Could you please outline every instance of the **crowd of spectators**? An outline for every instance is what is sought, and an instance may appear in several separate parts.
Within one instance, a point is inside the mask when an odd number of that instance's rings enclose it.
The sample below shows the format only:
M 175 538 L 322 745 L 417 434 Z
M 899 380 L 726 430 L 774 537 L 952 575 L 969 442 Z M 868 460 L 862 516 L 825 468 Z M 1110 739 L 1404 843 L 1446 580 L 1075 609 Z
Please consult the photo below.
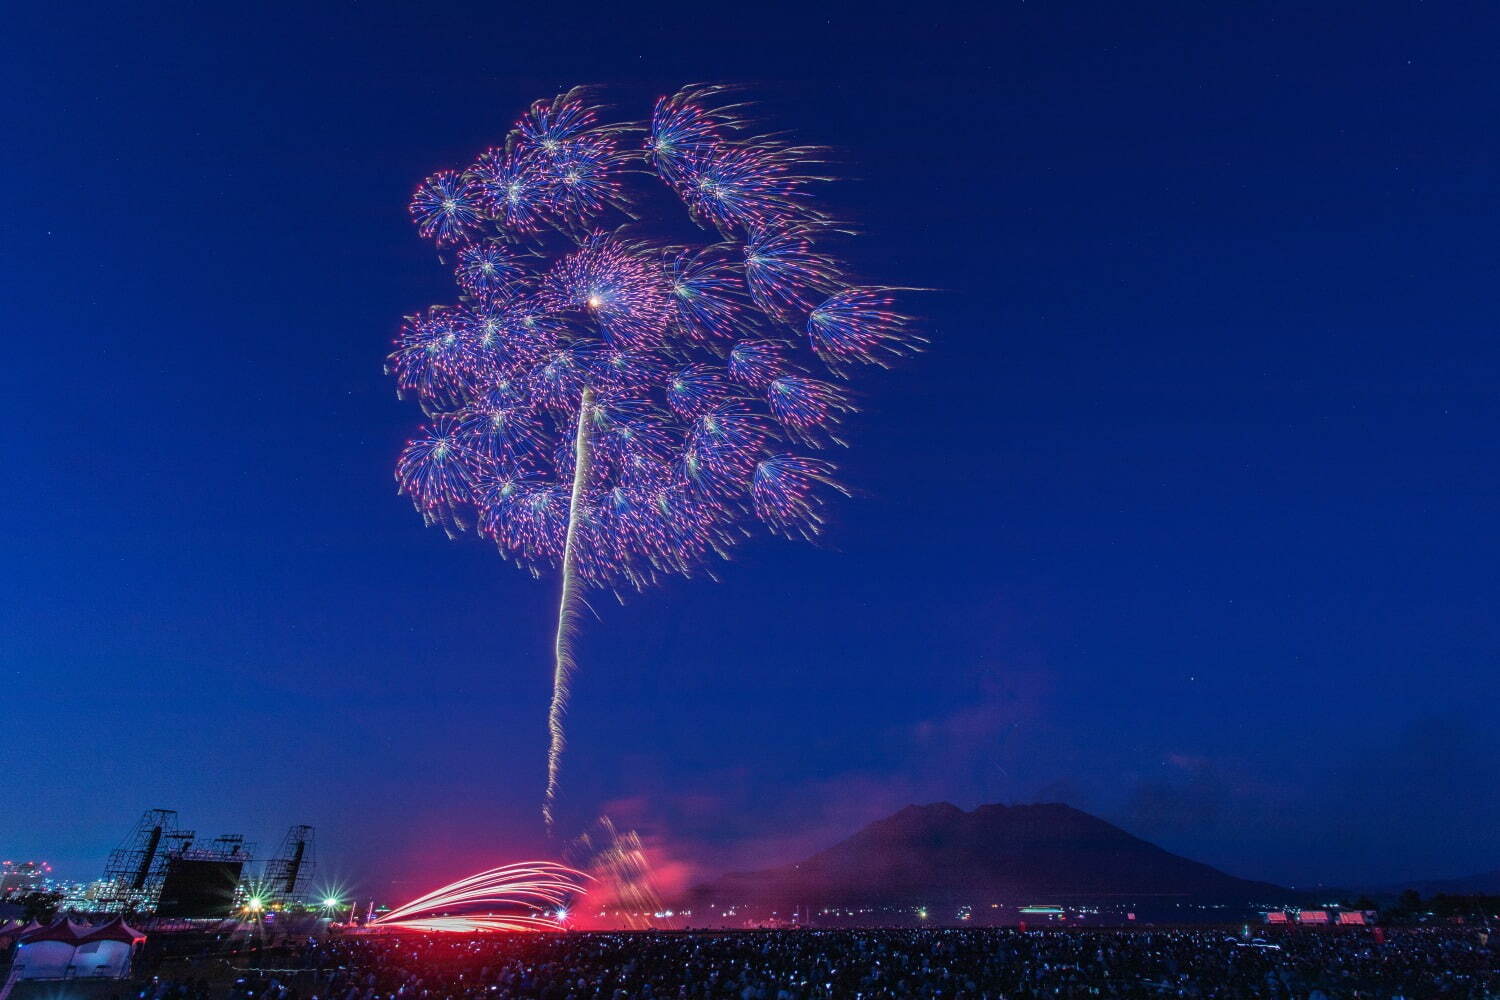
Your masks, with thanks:
M 936 998 L 951 1000 L 1124 997 L 1278 998 L 1282 1000 L 1338 1000 L 1342 998 L 1500 998 L 1500 966 L 1484 932 L 1471 927 L 1393 929 L 1380 940 L 1366 928 L 1265 930 L 1265 937 L 1248 940 L 1223 929 L 1043 930 L 973 929 L 588 933 L 470 936 L 444 934 L 334 937 L 268 953 L 229 989 L 209 990 L 200 983 L 159 981 L 141 994 L 148 1000 L 274 1000 L 769 1000 Z

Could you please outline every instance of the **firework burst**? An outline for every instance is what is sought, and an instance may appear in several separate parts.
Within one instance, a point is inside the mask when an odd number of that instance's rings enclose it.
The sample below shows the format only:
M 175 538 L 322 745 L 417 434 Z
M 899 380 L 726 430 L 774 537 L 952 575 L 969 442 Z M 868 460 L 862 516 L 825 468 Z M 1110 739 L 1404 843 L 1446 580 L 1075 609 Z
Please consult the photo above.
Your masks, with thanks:
M 847 490 L 836 482 L 834 467 L 822 460 L 803 455 L 778 454 L 758 462 L 753 476 L 751 493 L 756 514 L 774 531 L 789 537 L 794 535 L 810 539 L 816 537 L 823 523 L 822 510 L 825 502 L 817 487 L 825 486 L 847 495 Z
M 440 246 L 464 241 L 482 228 L 484 218 L 478 190 L 456 171 L 443 170 L 427 178 L 414 194 L 408 208 L 422 236 L 433 239 Z
M 727 555 L 760 523 L 773 533 L 812 539 L 825 523 L 828 499 L 844 491 L 827 459 L 787 450 L 842 444 L 837 427 L 853 408 L 842 380 L 856 363 L 884 363 L 918 343 L 890 288 L 847 286 L 844 267 L 821 247 L 829 225 L 811 197 L 819 151 L 750 133 L 742 105 L 725 105 L 723 87 L 694 86 L 659 101 L 645 129 L 609 122 L 582 89 L 531 105 L 502 143 L 483 151 L 467 169 L 438 171 L 419 185 L 409 208 L 419 234 L 450 254 L 461 302 L 408 318 L 386 363 L 400 393 L 414 395 L 431 420 L 396 461 L 398 486 L 427 522 L 453 533 L 471 529 L 532 574 L 560 573 L 544 818 L 551 829 L 565 736 L 564 721 L 574 664 L 572 638 L 586 589 L 641 589 L 668 575 L 695 575 Z M 652 239 L 639 207 L 650 204 L 642 178 L 654 174 L 705 238 L 697 244 Z
M 811 226 L 798 225 L 759 227 L 743 245 L 745 279 L 751 296 L 761 310 L 780 321 L 794 324 L 807 315 L 822 295 L 838 287 L 840 266 L 834 259 L 816 250 Z
M 478 299 L 487 299 L 493 296 L 504 295 L 514 290 L 518 281 L 525 276 L 525 270 L 520 265 L 513 247 L 497 238 L 464 246 L 458 253 L 458 265 L 455 274 L 459 287 Z
M 674 186 L 684 182 L 689 171 L 688 158 L 704 154 L 744 126 L 734 106 L 724 107 L 718 101 L 727 91 L 726 87 L 694 85 L 684 88 L 673 95 L 660 97 L 655 105 L 645 146 L 650 164 L 661 178 Z
M 642 841 L 635 831 L 618 831 L 609 816 L 601 816 L 593 825 L 569 844 L 566 853 L 567 858 L 592 876 L 588 900 L 591 908 L 612 908 L 617 919 L 630 929 L 645 929 L 655 926 L 657 917 L 663 910 L 662 898 Z
M 888 364 L 890 358 L 908 353 L 922 340 L 910 331 L 910 319 L 896 311 L 894 289 L 855 287 L 840 290 L 811 311 L 807 324 L 808 340 L 813 350 L 833 369 L 852 363 Z

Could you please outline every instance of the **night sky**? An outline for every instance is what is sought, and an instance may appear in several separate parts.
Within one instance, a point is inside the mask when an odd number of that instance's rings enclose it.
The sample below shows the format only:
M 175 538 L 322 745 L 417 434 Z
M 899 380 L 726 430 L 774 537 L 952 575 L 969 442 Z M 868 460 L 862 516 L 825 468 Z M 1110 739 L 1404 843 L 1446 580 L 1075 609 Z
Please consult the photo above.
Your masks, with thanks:
M 1304 885 L 1463 875 L 1500 866 L 1497 583 L 1497 282 L 1496 9 L 1492 3 L 1083 4 L 1005 0 L 983 15 L 920 4 L 881 8 L 544 4 L 31 5 L 9 12 L 0 60 L 3 94 L 4 485 L 0 500 L 0 716 L 5 722 L 0 856 L 51 859 L 64 877 L 91 878 L 145 807 L 175 807 L 204 835 L 241 830 L 270 850 L 291 822 L 314 823 L 329 878 L 382 892 L 550 851 L 540 822 L 555 581 L 534 581 L 473 539 L 450 543 L 396 495 L 390 467 L 420 414 L 396 398 L 381 365 L 403 314 L 452 298 L 451 279 L 404 214 L 416 181 L 498 142 L 526 103 L 592 82 L 629 118 L 688 81 L 745 83 L 775 124 L 840 152 L 826 201 L 863 231 L 848 256 L 873 281 L 933 289 L 907 302 L 924 319 L 930 351 L 860 384 L 844 475 L 854 490 L 821 546 L 759 540 L 709 580 L 675 580 L 621 604 L 598 594 L 582 637 L 561 811 L 565 829 L 606 810 L 646 834 L 674 878 L 795 859 L 909 802 L 1067 802 L 1232 874 Z

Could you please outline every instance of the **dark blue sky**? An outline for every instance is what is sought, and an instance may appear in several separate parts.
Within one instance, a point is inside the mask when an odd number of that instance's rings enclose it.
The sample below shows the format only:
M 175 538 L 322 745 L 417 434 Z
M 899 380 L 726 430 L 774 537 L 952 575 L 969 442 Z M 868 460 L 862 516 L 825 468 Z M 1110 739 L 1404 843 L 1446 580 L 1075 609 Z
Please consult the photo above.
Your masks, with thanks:
M 908 4 L 900 13 L 640 5 L 36 5 L 9 15 L 0 74 L 6 96 L 3 237 L 5 490 L 0 491 L 0 663 L 6 736 L 0 856 L 43 856 L 87 878 L 144 807 L 173 806 L 204 833 L 241 829 L 271 847 L 287 823 L 315 823 L 329 872 L 371 886 L 547 850 L 539 821 L 553 585 L 525 577 L 477 542 L 448 543 L 395 495 L 389 467 L 419 415 L 394 397 L 381 363 L 401 314 L 451 296 L 448 277 L 403 214 L 415 181 L 498 140 L 524 104 L 583 82 L 602 84 L 627 117 L 685 81 L 748 83 L 778 124 L 844 151 L 848 176 L 827 197 L 866 231 L 851 256 L 875 280 L 922 287 L 931 351 L 863 385 L 846 477 L 856 488 L 822 549 L 770 541 L 747 546 L 716 583 L 677 580 L 620 606 L 603 598 L 582 639 L 562 811 L 574 823 L 608 803 L 676 861 L 706 869 L 791 859 L 909 801 L 1066 801 L 1239 875 L 1301 883 L 1457 875 L 1500 865 L 1496 655 L 1497 238 L 1494 41 L 1500 18 L 1492 4 L 1000 4 L 981 15 Z

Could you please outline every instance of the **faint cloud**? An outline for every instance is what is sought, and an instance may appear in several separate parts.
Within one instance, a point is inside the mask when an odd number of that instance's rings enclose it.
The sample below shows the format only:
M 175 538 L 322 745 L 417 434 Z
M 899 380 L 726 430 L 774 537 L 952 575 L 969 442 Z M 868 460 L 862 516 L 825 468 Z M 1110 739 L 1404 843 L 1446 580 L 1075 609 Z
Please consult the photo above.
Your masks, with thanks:
M 1205 834 L 1217 826 L 1232 791 L 1211 762 L 1203 758 L 1182 754 L 1169 754 L 1163 762 L 1163 773 L 1159 776 L 1139 781 L 1129 795 L 1121 815 L 1127 826 L 1148 836 Z
M 746 768 L 722 769 L 690 789 L 657 785 L 651 791 L 612 801 L 604 808 L 622 825 L 637 829 L 662 856 L 696 875 L 760 869 L 805 858 L 909 804 L 948 800 L 971 806 L 1004 798 L 1017 786 L 1018 765 L 1033 760 L 1048 687 L 1042 674 L 1016 670 L 980 676 L 975 699 L 952 712 L 874 734 L 871 739 L 883 763 L 826 774 L 771 788 L 768 779 Z M 647 781 L 657 769 L 645 766 L 639 776 Z

